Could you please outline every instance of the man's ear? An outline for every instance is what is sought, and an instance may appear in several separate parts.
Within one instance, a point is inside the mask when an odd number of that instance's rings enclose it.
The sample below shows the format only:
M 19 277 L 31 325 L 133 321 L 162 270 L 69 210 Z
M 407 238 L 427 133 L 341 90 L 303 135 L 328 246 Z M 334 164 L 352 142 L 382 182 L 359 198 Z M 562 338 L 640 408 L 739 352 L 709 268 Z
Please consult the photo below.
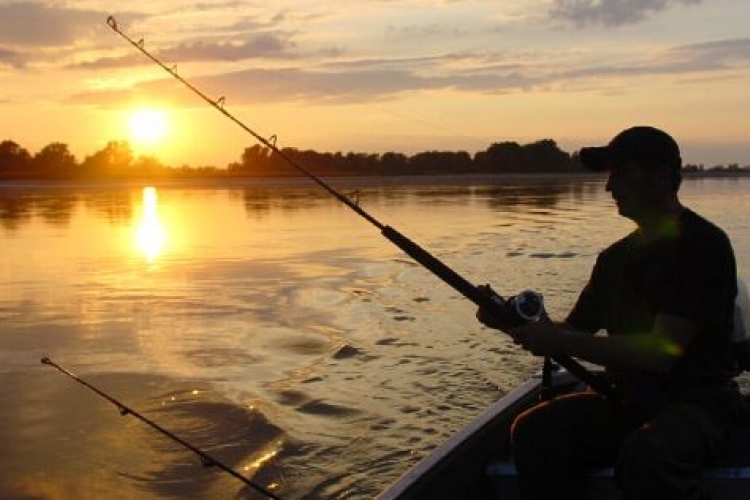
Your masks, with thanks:
M 653 181 L 661 192 L 674 192 L 674 180 L 671 166 L 661 163 L 653 166 L 653 171 L 654 175 L 652 177 Z

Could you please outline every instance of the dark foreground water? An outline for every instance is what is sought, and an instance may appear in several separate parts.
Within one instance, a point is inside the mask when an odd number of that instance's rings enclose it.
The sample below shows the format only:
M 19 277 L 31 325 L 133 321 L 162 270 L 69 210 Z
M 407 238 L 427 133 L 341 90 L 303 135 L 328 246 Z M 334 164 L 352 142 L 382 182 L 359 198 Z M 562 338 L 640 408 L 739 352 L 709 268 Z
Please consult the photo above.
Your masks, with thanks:
M 540 362 L 520 351 L 502 335 L 479 327 L 473 306 L 403 254 L 360 217 L 303 180 L 210 186 L 176 185 L 79 186 L 0 184 L 0 499 L 185 499 L 260 498 L 231 476 L 202 467 L 194 456 L 39 361 L 46 354 L 128 405 L 286 498 L 369 498 L 505 392 L 537 370 Z M 584 283 L 598 250 L 633 229 L 630 222 L 618 217 L 601 179 L 354 179 L 334 182 L 381 222 L 390 224 L 424 246 L 473 283 L 489 283 L 505 294 L 531 288 L 544 292 L 552 316 L 564 315 Z M 684 202 L 723 226 L 734 242 L 741 276 L 750 279 L 750 179 L 691 179 L 684 184 Z

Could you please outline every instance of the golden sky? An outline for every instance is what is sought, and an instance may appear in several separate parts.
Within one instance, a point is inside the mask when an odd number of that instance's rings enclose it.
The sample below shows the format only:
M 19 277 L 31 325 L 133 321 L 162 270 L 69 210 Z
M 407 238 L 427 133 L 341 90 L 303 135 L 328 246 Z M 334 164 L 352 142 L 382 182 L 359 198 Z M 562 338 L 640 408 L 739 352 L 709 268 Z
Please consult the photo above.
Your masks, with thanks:
M 683 158 L 690 163 L 750 163 L 750 2 L 743 0 L 356 0 L 321 2 L 317 0 L 129 1 L 113 0 L 44 1 L 0 0 L 0 140 L 12 139 L 33 153 L 52 142 L 66 142 L 78 160 L 103 148 L 109 140 L 129 140 L 138 154 L 153 154 L 168 165 L 224 165 L 238 160 L 244 148 L 255 143 L 252 137 L 200 100 L 114 33 L 105 22 L 113 14 L 121 29 L 137 40 L 143 38 L 145 47 L 212 98 L 226 97 L 226 108 L 263 137 L 277 136 L 279 146 L 323 151 L 404 152 L 431 150 L 482 150 L 495 141 L 529 142 L 550 137 L 570 153 L 584 145 L 605 143 L 622 128 L 637 124 L 655 124 L 673 134 L 683 146 Z

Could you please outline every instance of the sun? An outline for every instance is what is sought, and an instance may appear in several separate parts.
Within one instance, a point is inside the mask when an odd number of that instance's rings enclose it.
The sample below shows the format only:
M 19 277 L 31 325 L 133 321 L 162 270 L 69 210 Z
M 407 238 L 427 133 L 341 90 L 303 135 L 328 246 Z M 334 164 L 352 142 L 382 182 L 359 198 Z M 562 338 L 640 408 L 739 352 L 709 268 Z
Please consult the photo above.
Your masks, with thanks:
M 143 147 L 153 147 L 158 145 L 164 139 L 168 132 L 168 121 L 166 112 L 162 110 L 149 108 L 141 108 L 135 110 L 130 114 L 129 123 L 130 136 L 132 141 L 137 145 Z

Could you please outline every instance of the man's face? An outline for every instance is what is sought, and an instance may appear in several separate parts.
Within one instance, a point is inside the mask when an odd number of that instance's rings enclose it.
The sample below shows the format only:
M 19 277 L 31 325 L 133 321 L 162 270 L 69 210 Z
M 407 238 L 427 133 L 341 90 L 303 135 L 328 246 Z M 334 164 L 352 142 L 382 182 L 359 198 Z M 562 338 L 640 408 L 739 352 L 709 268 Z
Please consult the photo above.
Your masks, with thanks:
M 611 192 L 619 211 L 620 215 L 638 221 L 649 215 L 657 213 L 665 199 L 671 192 L 668 187 L 669 183 L 669 175 L 665 167 L 656 165 L 645 166 L 633 161 L 614 162 L 609 167 L 610 172 L 606 187 L 607 191 Z

